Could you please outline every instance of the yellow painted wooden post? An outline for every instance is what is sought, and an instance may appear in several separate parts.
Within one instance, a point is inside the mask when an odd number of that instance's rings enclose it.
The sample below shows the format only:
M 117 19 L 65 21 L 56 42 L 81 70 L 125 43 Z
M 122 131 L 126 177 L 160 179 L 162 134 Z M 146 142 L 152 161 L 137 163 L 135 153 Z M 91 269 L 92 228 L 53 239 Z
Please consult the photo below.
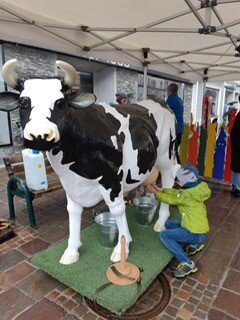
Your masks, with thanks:
M 204 176 L 208 177 L 212 177 L 213 168 L 214 160 L 214 154 L 216 138 L 216 123 L 211 123 L 208 125 L 208 129 L 206 150 L 205 165 Z
M 189 126 L 190 125 L 186 124 L 184 126 L 184 131 L 182 135 L 182 138 L 180 148 L 180 160 L 182 165 L 186 164 L 187 163 L 188 155 L 189 136 Z

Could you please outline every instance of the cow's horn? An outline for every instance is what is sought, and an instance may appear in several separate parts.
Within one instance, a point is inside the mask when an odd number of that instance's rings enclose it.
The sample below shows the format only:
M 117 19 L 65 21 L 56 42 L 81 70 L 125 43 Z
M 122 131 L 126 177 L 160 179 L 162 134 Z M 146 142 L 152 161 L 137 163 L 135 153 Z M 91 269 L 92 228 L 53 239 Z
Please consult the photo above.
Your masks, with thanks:
M 69 88 L 73 86 L 76 82 L 78 78 L 77 73 L 77 72 L 74 67 L 67 63 L 59 60 L 57 61 L 56 62 L 57 66 L 65 71 L 65 75 L 64 79 L 65 83 Z
M 7 85 L 14 89 L 17 87 L 18 82 L 18 78 L 16 74 L 14 73 L 13 69 L 17 62 L 17 59 L 11 59 L 4 64 L 2 68 L 2 75 L 3 79 Z

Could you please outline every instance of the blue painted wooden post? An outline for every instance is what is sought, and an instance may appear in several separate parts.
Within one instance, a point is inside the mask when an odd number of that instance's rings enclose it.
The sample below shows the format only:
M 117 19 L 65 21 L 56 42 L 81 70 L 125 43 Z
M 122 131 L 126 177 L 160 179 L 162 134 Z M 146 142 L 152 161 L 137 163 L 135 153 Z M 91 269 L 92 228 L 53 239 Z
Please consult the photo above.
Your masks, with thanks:
M 220 131 L 220 133 L 216 142 L 215 152 L 214 157 L 214 163 L 213 174 L 213 178 L 219 179 L 223 179 L 224 171 L 224 167 L 226 148 L 226 133 L 223 127 L 222 127 Z

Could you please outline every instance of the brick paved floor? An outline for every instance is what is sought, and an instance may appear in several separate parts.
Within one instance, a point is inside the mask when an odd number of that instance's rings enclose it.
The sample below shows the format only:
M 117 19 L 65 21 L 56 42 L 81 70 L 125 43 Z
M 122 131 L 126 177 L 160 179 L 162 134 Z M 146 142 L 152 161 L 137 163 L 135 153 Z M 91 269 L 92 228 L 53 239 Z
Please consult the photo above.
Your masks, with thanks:
M 15 199 L 17 217 L 14 224 L 16 237 L 0 245 L 0 320 L 48 320 L 104 319 L 92 312 L 85 303 L 81 295 L 57 281 L 31 264 L 30 259 L 34 254 L 67 237 L 68 233 L 68 218 L 66 210 L 66 202 L 64 192 L 60 190 L 34 201 L 37 222 L 39 226 L 36 230 L 29 228 L 24 200 Z M 216 184 L 211 186 L 212 194 L 211 198 L 207 203 L 209 219 L 211 224 L 211 231 L 208 237 L 206 250 L 196 255 L 195 260 L 199 268 L 198 273 L 183 280 L 172 279 L 171 270 L 176 264 L 175 260 L 171 262 L 164 272 L 169 279 L 172 291 L 172 295 L 170 303 L 163 313 L 153 319 L 160 320 L 200 319 L 219 320 L 233 320 L 240 319 L 240 248 L 239 244 L 240 234 L 240 200 L 231 198 L 229 191 Z M 8 209 L 5 188 L 7 179 L 4 171 L 0 170 L 0 217 L 8 217 Z M 91 224 L 92 210 L 84 211 L 82 226 L 85 227 Z M 145 298 L 145 306 L 156 302 L 157 294 L 152 290 Z M 139 308 L 145 308 L 142 303 Z

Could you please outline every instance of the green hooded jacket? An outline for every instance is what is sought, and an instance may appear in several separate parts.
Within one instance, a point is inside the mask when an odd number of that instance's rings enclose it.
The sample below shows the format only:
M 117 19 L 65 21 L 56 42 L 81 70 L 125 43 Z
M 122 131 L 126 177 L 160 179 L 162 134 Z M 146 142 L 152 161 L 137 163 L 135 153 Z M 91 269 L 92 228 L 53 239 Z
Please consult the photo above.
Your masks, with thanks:
M 179 209 L 181 216 L 181 226 L 186 229 L 193 233 L 199 233 L 197 234 L 206 233 L 209 231 L 209 223 L 208 223 L 206 207 L 204 201 L 208 199 L 211 195 L 211 191 L 208 186 L 206 182 L 202 182 L 194 187 L 186 189 L 164 189 L 163 192 L 156 192 L 156 199 L 162 202 L 172 205 L 177 205 Z

